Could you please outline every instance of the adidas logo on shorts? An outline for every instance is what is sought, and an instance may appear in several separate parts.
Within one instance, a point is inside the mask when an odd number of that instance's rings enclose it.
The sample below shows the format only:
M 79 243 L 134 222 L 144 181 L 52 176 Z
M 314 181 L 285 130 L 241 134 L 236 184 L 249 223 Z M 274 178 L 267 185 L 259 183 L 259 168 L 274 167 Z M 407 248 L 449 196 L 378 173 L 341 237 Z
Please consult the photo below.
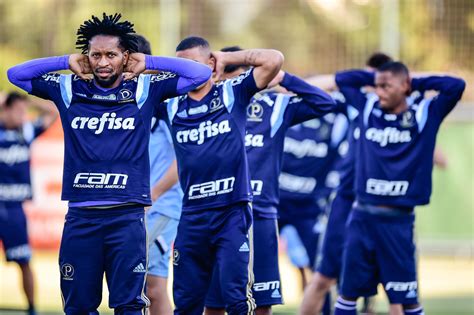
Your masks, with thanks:
M 278 289 L 276 289 L 272 292 L 271 297 L 272 298 L 281 298 L 281 295 Z
M 141 262 L 140 264 L 136 266 L 133 270 L 133 272 L 140 273 L 145 273 L 146 271 L 146 269 L 145 269 L 143 264 Z
M 248 242 L 244 242 L 239 249 L 239 252 L 248 252 L 250 251 L 248 246 L 247 243 Z
M 416 298 L 417 296 L 417 294 L 415 290 L 412 290 L 408 292 L 405 297 L 408 298 Z

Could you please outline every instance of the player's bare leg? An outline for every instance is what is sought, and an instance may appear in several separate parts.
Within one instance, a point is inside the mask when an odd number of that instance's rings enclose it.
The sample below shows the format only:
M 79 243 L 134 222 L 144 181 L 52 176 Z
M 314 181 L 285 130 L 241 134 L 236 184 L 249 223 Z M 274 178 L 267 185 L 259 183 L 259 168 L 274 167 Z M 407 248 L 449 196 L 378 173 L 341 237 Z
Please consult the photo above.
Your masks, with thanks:
M 23 289 L 25 293 L 28 302 L 29 308 L 30 310 L 34 312 L 35 305 L 34 302 L 34 277 L 29 263 L 20 263 L 19 266 L 21 270 L 22 275 L 22 279 Z
M 314 274 L 312 279 L 305 289 L 304 294 L 303 300 L 299 312 L 300 315 L 314 315 L 319 314 L 323 306 L 325 299 L 326 295 L 330 290 L 332 285 L 336 283 L 336 280 L 332 278 L 328 278 L 318 272 Z
M 401 304 L 390 304 L 389 310 L 389 314 L 392 315 L 404 315 L 404 313 L 403 308 Z
M 149 275 L 147 277 L 147 297 L 151 300 L 151 305 L 149 309 L 149 315 L 172 315 L 173 313 L 171 305 L 170 300 L 167 293 L 167 278 L 160 277 Z
M 298 268 L 299 272 L 300 271 L 302 282 L 302 287 L 303 291 L 304 291 L 308 281 L 307 280 L 306 274 L 305 272 L 305 268 Z
M 206 307 L 205 310 L 204 315 L 225 315 L 225 309 L 223 308 L 210 308 Z
M 374 305 L 374 301 L 373 297 L 365 297 L 363 300 L 363 307 L 361 311 L 361 315 L 375 315 Z

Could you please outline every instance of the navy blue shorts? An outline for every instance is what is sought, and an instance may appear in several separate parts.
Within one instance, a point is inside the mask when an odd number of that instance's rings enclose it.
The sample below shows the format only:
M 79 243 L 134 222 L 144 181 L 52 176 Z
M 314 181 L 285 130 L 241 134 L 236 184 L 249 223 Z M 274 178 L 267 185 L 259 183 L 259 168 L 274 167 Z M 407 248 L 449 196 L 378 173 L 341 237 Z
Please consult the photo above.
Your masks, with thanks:
M 277 219 L 254 217 L 253 226 L 254 256 L 253 269 L 255 280 L 253 287 L 253 296 L 258 307 L 275 305 L 283 303 L 281 292 L 281 286 L 278 261 L 278 240 Z M 214 268 L 213 279 L 206 298 L 206 307 L 215 308 L 224 308 L 225 304 L 222 297 L 221 290 L 218 280 L 218 273 L 217 268 Z
M 354 200 L 353 196 L 346 195 L 337 193 L 331 204 L 331 208 L 320 252 L 318 256 L 317 271 L 328 278 L 338 279 L 340 275 L 342 263 L 342 256 L 346 231 L 346 225 Z
M 368 213 L 355 206 L 349 217 L 343 256 L 343 262 L 341 278 L 341 295 L 348 298 L 366 297 L 376 295 L 378 283 L 382 283 L 391 304 L 418 304 L 418 290 L 414 237 L 414 221 L 415 217 L 413 213 L 406 213 L 395 216 Z
M 111 209 L 97 210 L 70 208 L 66 216 L 59 256 L 60 280 L 65 314 L 85 314 L 96 311 L 101 302 L 104 271 L 109 291 L 109 307 L 114 308 L 115 314 L 141 314 L 149 301 L 144 294 L 144 286 L 146 273 L 147 259 L 146 255 L 147 243 L 143 207 L 125 207 L 118 209 Z
M 228 314 L 243 314 L 252 313 L 255 306 L 251 290 L 253 279 L 252 266 L 251 266 L 253 251 L 252 236 L 249 230 L 252 223 L 251 209 L 247 203 L 239 203 L 223 208 L 216 208 L 207 210 L 182 213 L 178 229 L 173 255 L 174 274 L 173 289 L 173 294 L 175 305 L 175 314 L 198 315 L 203 313 L 206 295 L 210 285 L 215 265 L 217 269 L 216 275 L 222 290 L 222 297 Z
M 5 252 L 6 260 L 9 261 L 13 261 L 22 264 L 29 262 L 31 258 L 31 249 L 28 241 L 27 220 L 21 202 L 0 202 L 0 240 L 2 241 Z

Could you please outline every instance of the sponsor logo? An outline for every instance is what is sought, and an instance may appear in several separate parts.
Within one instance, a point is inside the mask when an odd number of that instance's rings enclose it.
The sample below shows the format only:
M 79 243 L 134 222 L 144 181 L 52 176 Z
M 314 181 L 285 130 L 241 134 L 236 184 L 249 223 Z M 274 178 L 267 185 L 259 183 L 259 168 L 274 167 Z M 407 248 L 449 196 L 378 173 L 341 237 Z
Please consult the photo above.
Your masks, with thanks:
M 224 121 L 213 123 L 212 121 L 208 121 L 200 123 L 199 127 L 194 129 L 184 130 L 178 131 L 176 134 L 176 138 L 178 143 L 196 142 L 199 145 L 203 144 L 206 139 L 222 134 L 232 132 L 228 120 L 222 120 Z
M 207 112 L 208 110 L 208 106 L 205 104 L 202 105 L 197 107 L 191 108 L 188 111 L 189 115 L 194 115 Z
M 60 270 L 63 277 L 61 278 L 64 280 L 73 280 L 74 272 L 75 272 L 74 268 L 71 264 L 67 263 L 62 265 L 61 266 Z
M 254 196 L 257 196 L 261 195 L 263 188 L 263 181 L 261 180 L 251 180 L 251 188 Z
M 24 244 L 22 245 L 10 248 L 5 252 L 7 258 L 12 260 L 25 259 L 31 257 L 31 249 L 29 245 L 28 244 Z
M 116 173 L 78 173 L 75 177 L 73 185 L 74 188 L 79 188 L 102 189 L 125 189 L 126 185 L 127 185 L 128 175 L 124 174 Z
M 59 84 L 60 82 L 60 75 L 58 74 L 46 74 L 42 76 L 43 80 L 46 81 L 50 81 L 55 82 Z
M 279 177 L 279 185 L 281 189 L 292 192 L 296 192 L 306 194 L 312 193 L 317 183 L 316 179 L 311 177 L 302 177 L 286 173 L 281 173 Z
M 297 158 L 312 157 L 325 158 L 328 154 L 328 145 L 325 143 L 318 143 L 313 140 L 307 139 L 300 141 L 287 137 L 286 136 L 284 144 L 284 153 L 290 153 L 296 156 Z
M 8 165 L 11 165 L 28 161 L 30 158 L 30 152 L 28 147 L 27 146 L 19 145 L 13 145 L 7 148 L 0 148 L 0 163 L 4 163 Z
M 247 242 L 244 242 L 239 249 L 239 252 L 249 252 L 250 250 L 248 245 Z
M 91 97 L 94 99 L 101 100 L 106 100 L 115 101 L 117 98 L 115 94 L 103 95 L 95 94 Z
M 415 117 L 413 113 L 414 112 L 408 111 L 402 115 L 402 120 L 401 118 L 400 125 L 404 128 L 409 128 L 415 125 Z
M 274 298 L 281 298 L 281 294 L 279 290 L 277 289 L 276 289 L 272 292 L 271 297 Z
M 116 113 L 112 112 L 113 113 L 104 113 L 100 118 L 96 117 L 75 117 L 71 122 L 71 127 L 74 129 L 85 129 L 94 130 L 94 134 L 101 134 L 105 129 L 112 130 L 120 130 L 118 129 L 127 130 L 135 130 L 135 124 L 134 126 L 135 119 L 131 117 L 127 118 L 117 117 Z
M 385 291 L 387 291 L 391 290 L 399 292 L 408 291 L 412 291 L 417 290 L 417 281 L 413 281 L 409 282 L 390 282 L 386 283 L 385 287 Z
M 376 195 L 387 196 L 401 196 L 405 195 L 408 189 L 409 185 L 409 181 L 390 181 L 377 179 L 369 178 L 366 183 L 366 192 L 370 194 Z
M 176 74 L 171 72 L 160 72 L 160 73 L 155 75 L 151 75 L 150 80 L 150 82 L 156 82 L 172 78 L 176 77 Z
M 217 98 L 212 99 L 210 106 L 210 111 L 211 113 L 218 110 L 224 106 L 221 102 L 220 98 L 219 97 L 215 97 Z
M 250 147 L 263 147 L 264 145 L 264 136 L 260 134 L 252 135 L 254 134 L 246 134 L 245 137 L 245 146 Z
M 261 122 L 264 111 L 262 106 L 258 103 L 257 102 L 253 102 L 247 106 L 247 121 L 257 122 Z
M 188 116 L 187 112 L 185 111 L 187 110 L 183 110 L 179 112 L 176 114 L 176 115 L 181 118 L 187 118 Z
M 385 114 L 384 117 L 385 120 L 390 121 L 396 121 L 397 119 L 397 115 L 393 114 Z
M 141 263 L 139 263 L 133 270 L 134 273 L 145 273 L 146 271 L 146 270 L 143 264 Z
M 385 147 L 388 144 L 404 143 L 409 142 L 412 140 L 410 133 L 411 132 L 407 130 L 401 131 L 396 128 L 392 127 L 386 127 L 385 129 L 381 129 L 371 128 L 367 129 L 365 135 L 368 140 L 379 143 L 381 147 Z
M 176 249 L 174 249 L 173 252 L 173 265 L 177 266 L 179 261 L 180 257 L 179 251 Z
M 253 288 L 254 291 L 256 292 L 272 290 L 276 290 L 280 289 L 280 281 L 271 281 L 267 282 L 264 282 L 254 283 Z
M 229 178 L 220 179 L 190 186 L 188 196 L 189 200 L 205 198 L 228 193 L 232 192 L 235 181 L 235 177 L 227 177 Z
M 11 200 L 13 201 L 24 200 L 30 197 L 32 193 L 30 184 L 0 184 L 0 200 L 4 200 L 8 201 Z

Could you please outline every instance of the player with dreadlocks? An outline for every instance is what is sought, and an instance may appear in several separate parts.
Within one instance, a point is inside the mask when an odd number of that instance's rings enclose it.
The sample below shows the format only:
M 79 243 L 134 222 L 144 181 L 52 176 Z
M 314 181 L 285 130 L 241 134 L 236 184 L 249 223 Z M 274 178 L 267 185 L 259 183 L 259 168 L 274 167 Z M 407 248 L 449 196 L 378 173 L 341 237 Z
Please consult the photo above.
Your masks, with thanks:
M 54 102 L 59 110 L 64 131 L 65 151 L 62 199 L 69 201 L 69 208 L 66 218 L 61 245 L 59 259 L 64 310 L 66 314 L 95 314 L 101 301 L 102 281 L 105 272 L 110 294 L 109 305 L 118 314 L 140 314 L 148 303 L 143 291 L 146 269 L 146 236 L 144 218 L 144 207 L 150 205 L 150 170 L 148 151 L 151 119 L 155 105 L 168 98 L 186 93 L 207 81 L 211 74 L 210 69 L 193 61 L 177 58 L 157 57 L 135 52 L 137 45 L 132 22 L 120 21 L 121 14 L 109 15 L 103 14 L 102 20 L 94 16 L 79 27 L 76 45 L 83 53 L 32 60 L 9 69 L 8 76 L 11 82 L 29 93 Z M 75 74 L 59 74 L 50 72 L 69 69 Z M 157 75 L 141 74 L 146 70 L 161 70 Z

